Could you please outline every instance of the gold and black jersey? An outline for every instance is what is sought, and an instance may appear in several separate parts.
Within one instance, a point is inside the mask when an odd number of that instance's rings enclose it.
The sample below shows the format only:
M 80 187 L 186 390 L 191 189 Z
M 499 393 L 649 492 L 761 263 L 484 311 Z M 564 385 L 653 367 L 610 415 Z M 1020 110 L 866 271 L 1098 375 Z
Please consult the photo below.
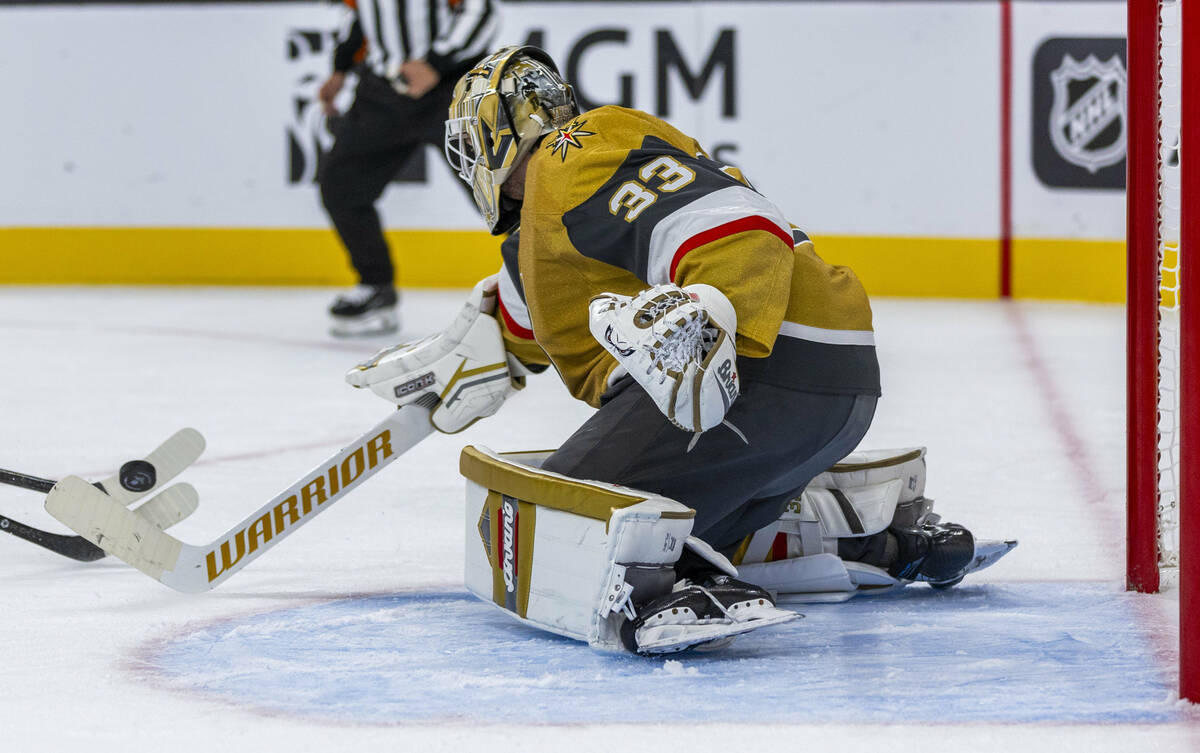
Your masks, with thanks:
M 574 396 L 596 407 L 618 363 L 591 336 L 588 324 L 588 300 L 604 291 L 633 296 L 650 285 L 706 283 L 722 290 L 736 309 L 738 364 L 743 378 L 800 390 L 832 394 L 880 394 L 869 300 L 853 271 L 820 260 L 809 237 L 786 221 L 780 210 L 752 187 L 737 170 L 711 159 L 697 142 L 653 115 L 608 105 L 585 113 L 562 129 L 545 137 L 530 159 L 519 230 L 503 243 L 499 315 L 509 351 L 528 364 L 553 364 Z

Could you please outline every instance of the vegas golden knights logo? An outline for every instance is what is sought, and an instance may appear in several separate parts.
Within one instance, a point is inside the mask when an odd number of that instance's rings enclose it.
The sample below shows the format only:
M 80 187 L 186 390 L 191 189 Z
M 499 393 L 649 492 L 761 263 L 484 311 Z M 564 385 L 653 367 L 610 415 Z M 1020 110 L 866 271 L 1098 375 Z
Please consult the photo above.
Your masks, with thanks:
M 596 134 L 582 129 L 586 122 L 577 119 L 563 128 L 557 130 L 552 139 L 548 139 L 547 147 L 552 153 L 560 156 L 564 163 L 572 146 L 581 150 L 583 146 L 580 140 L 585 137 Z
M 488 162 L 489 169 L 497 170 L 505 166 L 509 151 L 515 147 L 515 140 L 511 129 L 506 127 L 495 136 L 486 128 L 481 129 L 484 140 L 484 149 Z

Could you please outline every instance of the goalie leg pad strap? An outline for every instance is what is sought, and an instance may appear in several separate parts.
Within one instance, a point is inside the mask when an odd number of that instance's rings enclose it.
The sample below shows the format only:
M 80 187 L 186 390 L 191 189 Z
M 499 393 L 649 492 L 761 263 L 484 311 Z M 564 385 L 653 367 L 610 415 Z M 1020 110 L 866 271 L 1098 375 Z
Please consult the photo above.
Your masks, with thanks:
M 892 524 L 902 487 L 900 479 L 884 483 L 849 489 L 825 489 L 811 485 L 798 497 L 790 502 L 779 519 L 757 531 L 748 538 L 734 560 L 739 566 L 787 558 L 808 556 L 828 551 L 835 553 L 838 539 L 868 537 L 885 530 Z
M 800 514 L 802 519 L 816 518 L 820 523 L 822 536 L 828 538 L 867 536 L 883 531 L 891 524 L 903 487 L 899 478 L 884 483 L 848 489 L 823 489 L 810 486 L 800 496 L 789 505 L 789 509 Z
M 748 538 L 734 561 L 739 564 L 766 562 L 784 557 L 796 557 L 836 551 L 836 539 L 874 535 L 899 521 L 911 523 L 931 508 L 930 501 L 924 498 L 926 466 L 924 447 L 859 451 L 852 453 L 812 479 L 802 493 L 790 502 L 780 519 L 758 530 Z

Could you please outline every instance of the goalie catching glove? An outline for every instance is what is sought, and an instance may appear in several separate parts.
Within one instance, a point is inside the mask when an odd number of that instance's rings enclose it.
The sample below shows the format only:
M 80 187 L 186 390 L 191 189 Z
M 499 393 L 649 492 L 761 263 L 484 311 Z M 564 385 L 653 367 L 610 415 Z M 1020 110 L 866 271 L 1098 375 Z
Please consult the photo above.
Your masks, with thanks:
M 590 330 L 593 336 L 645 390 L 668 419 L 682 430 L 702 432 L 720 424 L 739 392 L 734 338 L 737 324 L 736 312 L 724 294 L 712 286 L 697 283 L 682 288 L 673 284 L 662 284 L 650 288 L 633 297 L 604 293 L 592 299 L 589 305 Z
M 493 415 L 512 392 L 524 386 L 523 377 L 529 373 L 517 360 L 506 353 L 499 325 L 492 315 L 497 301 L 497 276 L 492 276 L 478 283 L 452 324 L 443 332 L 415 342 L 384 349 L 346 373 L 346 381 L 356 388 L 368 388 L 385 399 L 402 407 L 413 403 L 438 401 L 429 418 L 435 428 L 445 433 L 458 433 L 480 418 Z

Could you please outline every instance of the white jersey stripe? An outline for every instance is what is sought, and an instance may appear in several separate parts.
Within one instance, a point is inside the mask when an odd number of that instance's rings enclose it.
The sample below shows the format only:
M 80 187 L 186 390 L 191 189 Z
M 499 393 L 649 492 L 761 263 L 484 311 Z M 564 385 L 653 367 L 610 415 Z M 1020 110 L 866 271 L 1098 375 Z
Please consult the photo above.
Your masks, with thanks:
M 429 4 L 421 2 L 406 2 L 400 11 L 405 14 L 407 23 L 409 47 L 406 58 L 411 59 L 424 59 L 429 53 L 432 40 L 427 36 L 431 21 Z
M 779 335 L 825 344 L 838 345 L 858 345 L 875 346 L 875 341 L 873 331 L 837 330 L 819 328 L 788 321 L 784 321 L 780 328 Z
M 502 267 L 499 273 L 499 297 L 504 310 L 511 319 L 519 326 L 528 331 L 532 331 L 532 323 L 528 309 L 508 271 L 507 267 Z
M 346 6 L 352 20 L 339 30 L 335 62 L 341 57 L 344 71 L 349 67 L 350 57 L 343 48 L 353 36 L 353 19 L 357 20 L 366 49 L 366 64 L 375 74 L 393 80 L 406 60 L 429 59 L 433 53 L 446 60 L 446 64 L 462 68 L 487 53 L 499 29 L 499 11 L 496 0 L 464 0 L 455 8 L 450 7 L 453 0 L 358 0 L 353 10 Z
M 481 39 L 473 37 L 485 16 L 489 14 L 489 5 L 483 0 L 464 0 L 459 10 L 457 22 L 441 40 L 432 40 L 433 50 L 439 54 L 446 54 L 455 50 L 461 50 L 465 58 L 476 52 L 480 55 L 487 53 L 487 38 L 491 34 L 485 33 L 480 35 L 484 43 L 480 45 Z M 484 28 L 495 26 L 495 14 L 491 13 Z M 447 25 L 450 13 L 446 12 L 442 26 Z M 439 9 L 446 10 L 448 6 L 440 6 Z
M 372 2 L 360 2 L 357 13 L 364 37 L 368 40 L 376 40 L 367 44 L 367 53 L 366 62 L 374 70 L 382 75 L 385 58 L 387 54 L 386 44 L 383 39 L 377 23 L 378 19 L 376 14 L 377 6 Z
M 791 237 L 793 229 L 779 209 L 762 195 L 745 186 L 732 186 L 708 194 L 676 210 L 658 222 L 651 233 L 647 277 L 647 282 L 651 285 L 673 282 L 670 278 L 671 263 L 677 250 L 688 240 L 699 234 L 730 222 L 752 216 L 761 216 L 779 227 L 784 235 Z

